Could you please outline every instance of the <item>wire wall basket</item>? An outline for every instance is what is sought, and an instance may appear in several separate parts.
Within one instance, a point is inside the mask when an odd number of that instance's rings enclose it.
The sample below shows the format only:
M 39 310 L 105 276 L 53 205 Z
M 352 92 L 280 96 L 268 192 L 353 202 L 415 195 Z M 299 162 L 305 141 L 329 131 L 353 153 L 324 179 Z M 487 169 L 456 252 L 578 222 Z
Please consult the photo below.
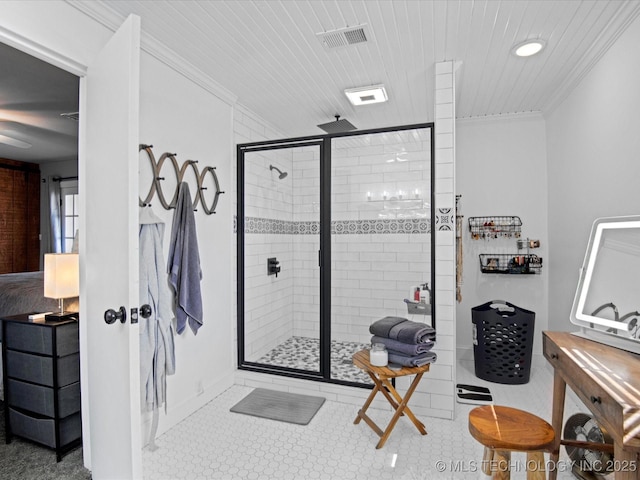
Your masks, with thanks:
M 517 274 L 536 274 L 541 273 L 542 263 L 542 258 L 532 254 L 523 255 L 515 254 L 479 254 L 481 273 Z
M 480 217 L 469 217 L 468 221 L 472 239 L 477 240 L 483 238 L 513 238 L 511 237 L 520 238 L 522 225 L 521 217 L 515 216 L 484 216 Z

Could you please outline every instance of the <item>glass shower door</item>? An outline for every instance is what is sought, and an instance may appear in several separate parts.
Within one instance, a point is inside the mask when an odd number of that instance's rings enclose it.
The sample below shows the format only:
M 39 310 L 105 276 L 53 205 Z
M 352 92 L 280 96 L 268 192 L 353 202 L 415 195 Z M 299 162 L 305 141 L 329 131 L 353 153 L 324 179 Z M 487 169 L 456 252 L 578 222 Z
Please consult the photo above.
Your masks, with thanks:
M 334 138 L 331 144 L 331 207 L 332 217 L 331 240 L 332 260 L 331 283 L 331 335 L 332 355 L 331 378 L 343 382 L 370 383 L 368 376 L 354 366 L 351 359 L 356 351 L 370 347 L 372 338 L 369 327 L 373 322 L 387 316 L 401 317 L 433 325 L 431 303 L 428 299 L 419 314 L 410 311 L 405 299 L 412 300 L 416 288 L 433 287 L 433 278 L 431 221 L 432 129 L 425 127 L 386 131 Z
M 239 215 L 238 233 L 241 237 L 238 253 L 243 264 L 237 273 L 242 276 L 242 298 L 244 306 L 238 313 L 243 316 L 243 340 L 240 361 L 246 364 L 319 375 L 320 371 L 320 269 L 318 264 L 320 221 L 320 144 L 300 144 L 256 146 L 242 151 L 239 172 L 243 193 L 242 198 L 244 215 Z

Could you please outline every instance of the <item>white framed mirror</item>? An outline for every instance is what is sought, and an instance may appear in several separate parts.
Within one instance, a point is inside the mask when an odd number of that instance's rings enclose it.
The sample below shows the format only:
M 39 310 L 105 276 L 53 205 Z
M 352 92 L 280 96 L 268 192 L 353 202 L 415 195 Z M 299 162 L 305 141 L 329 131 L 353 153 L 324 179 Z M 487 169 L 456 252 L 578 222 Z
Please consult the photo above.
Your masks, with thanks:
M 597 341 L 640 354 L 640 216 L 599 218 L 593 224 L 570 317 L 571 322 L 581 328 L 577 334 Z

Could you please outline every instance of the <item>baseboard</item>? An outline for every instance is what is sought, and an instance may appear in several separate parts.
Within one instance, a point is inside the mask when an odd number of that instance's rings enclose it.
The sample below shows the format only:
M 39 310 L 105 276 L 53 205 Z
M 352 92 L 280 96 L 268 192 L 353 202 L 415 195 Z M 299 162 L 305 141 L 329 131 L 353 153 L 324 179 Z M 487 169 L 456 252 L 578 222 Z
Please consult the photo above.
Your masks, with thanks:
M 205 385 L 201 394 L 174 405 L 169 404 L 165 415 L 164 407 L 160 409 L 158 426 L 156 438 L 181 422 L 215 398 L 233 385 L 234 381 L 234 372 L 230 372 L 208 385 Z M 142 448 L 148 444 L 151 427 L 152 417 L 152 413 L 144 413 L 141 426 L 142 444 Z
M 475 362 L 474 356 L 474 352 L 472 347 L 456 347 L 456 362 Z M 549 364 L 542 353 L 534 353 L 532 354 L 531 365 L 532 368 L 542 368 L 549 367 Z

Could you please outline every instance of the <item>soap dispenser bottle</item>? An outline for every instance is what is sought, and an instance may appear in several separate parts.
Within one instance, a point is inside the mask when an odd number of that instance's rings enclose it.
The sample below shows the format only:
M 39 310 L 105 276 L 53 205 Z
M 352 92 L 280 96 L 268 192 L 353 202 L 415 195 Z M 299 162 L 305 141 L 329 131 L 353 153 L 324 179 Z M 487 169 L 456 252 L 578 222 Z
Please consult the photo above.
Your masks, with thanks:
M 416 302 L 420 302 L 421 294 L 420 287 L 416 287 L 416 289 L 414 293 L 414 298 L 412 299 Z
M 420 302 L 426 304 L 430 304 L 431 302 L 431 293 L 429 288 L 428 283 L 424 283 L 421 287 L 420 296 Z

